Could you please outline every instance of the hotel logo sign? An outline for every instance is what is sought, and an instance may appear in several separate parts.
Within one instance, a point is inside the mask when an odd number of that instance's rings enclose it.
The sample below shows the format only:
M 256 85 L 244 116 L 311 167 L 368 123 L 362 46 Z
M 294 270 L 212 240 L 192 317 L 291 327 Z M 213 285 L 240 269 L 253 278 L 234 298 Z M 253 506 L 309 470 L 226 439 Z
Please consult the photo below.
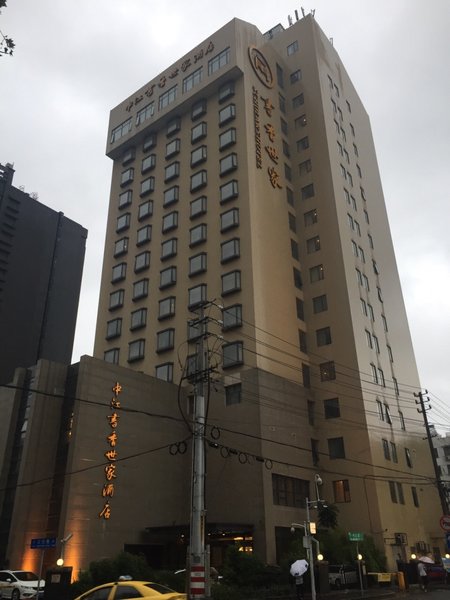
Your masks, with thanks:
M 264 86 L 270 89 L 273 87 L 274 83 L 273 75 L 270 67 L 266 59 L 262 53 L 254 46 L 250 46 L 248 50 L 249 56 L 250 61 L 253 69 L 258 78 Z

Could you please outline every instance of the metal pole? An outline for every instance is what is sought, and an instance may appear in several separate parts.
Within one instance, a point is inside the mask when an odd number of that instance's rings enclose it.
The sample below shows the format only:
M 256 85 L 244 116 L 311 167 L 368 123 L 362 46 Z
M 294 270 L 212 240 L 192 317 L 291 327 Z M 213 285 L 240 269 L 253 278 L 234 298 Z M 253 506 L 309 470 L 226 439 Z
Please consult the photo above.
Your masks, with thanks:
M 311 589 L 311 594 L 312 600 L 316 600 L 315 574 L 314 571 L 314 553 L 313 549 L 312 538 L 310 530 L 310 521 L 309 500 L 310 499 L 306 498 L 306 512 L 307 518 L 306 529 L 306 534 L 308 542 L 308 553 L 310 565 Z
M 191 550 L 190 563 L 190 598 L 205 598 L 205 538 L 204 534 L 205 524 L 205 504 L 204 500 L 205 480 L 205 451 L 204 442 L 206 409 L 203 380 L 206 367 L 204 353 L 204 333 L 201 328 L 202 334 L 197 346 L 197 380 L 195 385 L 193 437 L 192 470 L 191 523 L 190 546 Z M 204 306 L 200 305 L 199 327 L 204 328 Z
M 356 546 L 357 554 L 358 568 L 360 583 L 361 594 L 363 595 L 364 594 L 364 590 L 362 576 L 362 572 L 361 561 L 359 557 L 359 546 L 357 541 Z
M 43 565 L 44 559 L 45 549 L 42 549 L 41 552 L 40 564 L 38 578 L 38 582 L 36 594 L 36 600 L 39 600 L 40 590 L 40 584 L 42 575 Z

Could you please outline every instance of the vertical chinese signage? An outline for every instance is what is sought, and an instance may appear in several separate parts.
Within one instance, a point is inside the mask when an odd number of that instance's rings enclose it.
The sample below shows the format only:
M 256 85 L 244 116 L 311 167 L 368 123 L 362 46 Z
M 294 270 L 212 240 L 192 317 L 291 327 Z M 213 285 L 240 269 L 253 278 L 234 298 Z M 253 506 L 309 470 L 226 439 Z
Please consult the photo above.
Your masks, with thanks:
M 117 433 L 119 418 L 118 412 L 121 408 L 121 403 L 119 397 L 123 387 L 117 381 L 112 389 L 114 394 L 110 402 L 110 412 L 107 416 L 109 427 L 108 435 L 106 436 L 107 448 L 104 454 L 108 462 L 104 467 L 105 479 L 101 493 L 104 500 L 104 505 L 98 516 L 102 519 L 108 520 L 111 515 L 111 508 L 110 499 L 113 497 L 115 489 L 115 480 L 117 479 L 116 462 L 118 457 L 117 450 L 117 445 L 118 437 Z
M 270 183 L 273 188 L 281 189 L 280 176 L 278 169 L 279 156 L 275 145 L 277 134 L 276 129 L 272 121 L 272 115 L 275 107 L 269 98 L 260 95 L 256 87 L 252 87 L 252 98 L 254 122 L 254 131 L 256 150 L 256 165 L 258 169 L 263 169 L 263 147 L 270 161 L 267 172 Z M 268 63 L 263 54 L 252 45 L 249 49 L 249 58 L 254 71 L 258 78 L 265 87 L 271 89 L 274 82 L 272 72 Z M 262 108 L 268 118 L 261 128 L 260 103 L 260 99 L 262 102 Z

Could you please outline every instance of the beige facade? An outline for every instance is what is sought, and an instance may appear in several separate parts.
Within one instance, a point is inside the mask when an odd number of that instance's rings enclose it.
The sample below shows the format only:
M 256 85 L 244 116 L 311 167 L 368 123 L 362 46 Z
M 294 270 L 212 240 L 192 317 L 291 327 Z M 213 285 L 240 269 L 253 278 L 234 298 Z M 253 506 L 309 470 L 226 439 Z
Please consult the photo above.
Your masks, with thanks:
M 211 371 L 207 435 L 207 518 L 214 563 L 220 564 L 222 548 L 217 539 L 240 537 L 271 565 L 276 562 L 285 546 L 291 523 L 305 520 L 305 498 L 314 496 L 314 473 L 322 476 L 321 497 L 339 507 L 339 526 L 373 536 L 394 570 L 396 558 L 406 559 L 412 549 L 444 549 L 431 461 L 413 395 L 420 387 L 395 260 L 368 116 L 337 54 L 311 15 L 284 30 L 280 25 L 263 36 L 254 26 L 234 19 L 111 111 L 107 154 L 114 160 L 94 359 L 82 358 L 76 378 L 76 397 L 107 403 L 114 380 L 123 383 L 125 403 L 141 412 L 121 418 L 124 431 L 123 454 L 129 456 L 176 443 L 190 437 L 177 405 L 178 383 L 183 399 L 193 392 L 185 374 L 191 369 L 198 329 L 188 327 L 190 301 L 206 300 L 208 362 Z M 75 566 L 130 545 L 160 545 L 159 552 L 147 551 L 169 565 L 179 556 L 171 545 L 189 521 L 189 452 L 178 456 L 162 450 L 124 462 L 108 522 L 98 518 L 102 451 L 104 447 L 105 406 L 78 403 L 74 412 L 72 437 L 68 446 L 68 471 L 77 473 L 67 476 L 58 535 L 76 528 L 70 558 Z M 142 416 L 147 411 L 169 413 L 169 419 Z M 172 558 L 162 556 L 161 544 L 173 550 Z M 189 400 L 180 402 L 189 424 Z

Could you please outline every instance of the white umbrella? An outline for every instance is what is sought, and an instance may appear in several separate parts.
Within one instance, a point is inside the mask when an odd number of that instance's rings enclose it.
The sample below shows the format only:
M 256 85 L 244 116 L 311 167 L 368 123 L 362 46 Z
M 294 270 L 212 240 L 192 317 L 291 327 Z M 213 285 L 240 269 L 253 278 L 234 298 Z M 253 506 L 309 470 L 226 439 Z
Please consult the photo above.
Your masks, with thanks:
M 298 560 L 297 560 L 291 565 L 290 570 L 290 574 L 293 576 L 300 576 L 304 574 L 307 570 L 308 568 L 308 564 L 306 560 L 302 559 Z
M 434 560 L 427 556 L 421 556 L 423 557 L 419 557 L 418 560 L 420 562 L 434 564 Z

